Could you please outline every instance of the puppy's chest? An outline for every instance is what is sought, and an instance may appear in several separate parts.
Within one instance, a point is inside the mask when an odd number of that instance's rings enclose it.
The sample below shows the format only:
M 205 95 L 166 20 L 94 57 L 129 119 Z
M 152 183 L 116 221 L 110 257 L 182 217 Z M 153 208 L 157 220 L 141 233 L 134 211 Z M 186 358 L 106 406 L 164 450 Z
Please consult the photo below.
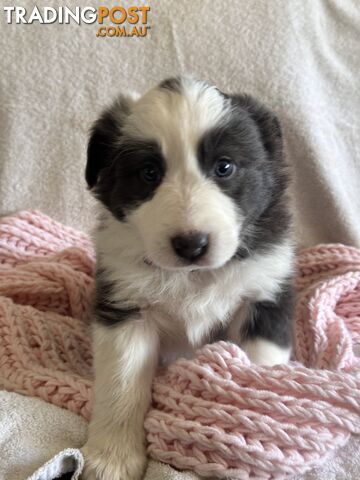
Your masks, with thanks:
M 178 288 L 169 295 L 164 295 L 160 300 L 161 307 L 168 311 L 174 317 L 181 317 L 185 322 L 192 321 L 194 317 L 200 317 L 211 319 L 215 317 L 221 321 L 240 303 L 242 289 L 240 286 L 240 280 L 236 283 L 225 275 L 220 275 L 219 277 L 194 275 L 193 279 L 190 274 L 189 279 L 183 279 Z
M 159 326 L 163 344 L 170 344 L 188 343 L 193 346 L 197 346 L 207 341 L 230 320 L 234 312 L 238 309 L 242 302 L 242 290 L 240 280 L 235 281 L 232 275 L 220 274 L 214 275 L 210 272 L 207 276 L 205 272 L 195 272 L 179 280 L 177 284 L 159 294 L 156 302 L 151 302 L 147 309 L 150 316 Z

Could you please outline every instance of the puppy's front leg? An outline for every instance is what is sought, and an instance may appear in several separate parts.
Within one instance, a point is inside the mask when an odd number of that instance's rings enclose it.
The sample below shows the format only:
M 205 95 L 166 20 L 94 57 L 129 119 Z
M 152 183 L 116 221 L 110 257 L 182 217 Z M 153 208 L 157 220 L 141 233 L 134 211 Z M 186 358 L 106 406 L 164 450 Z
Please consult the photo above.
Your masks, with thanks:
M 292 331 L 293 307 L 293 292 L 291 284 L 283 287 L 283 291 L 272 301 L 263 301 L 250 304 L 248 310 L 248 318 L 242 330 L 243 338 L 240 344 L 241 348 L 246 352 L 250 360 L 255 363 L 260 365 L 271 366 L 278 364 L 288 363 L 291 353 Z
M 83 450 L 85 458 L 85 468 L 82 478 L 88 480 L 137 480 L 141 478 L 146 464 L 145 441 L 143 422 L 151 400 L 151 385 L 158 358 L 158 337 L 155 327 L 144 318 L 136 317 L 118 325 L 108 326 L 95 324 L 94 332 L 95 398 L 88 440 Z
M 259 365 L 271 366 L 288 362 L 291 354 L 292 330 L 293 306 L 293 293 L 291 285 L 287 285 L 277 296 L 274 300 L 253 302 L 249 301 L 245 302 L 241 308 L 234 317 L 229 327 L 227 334 L 229 340 L 239 345 L 245 351 L 252 362 Z

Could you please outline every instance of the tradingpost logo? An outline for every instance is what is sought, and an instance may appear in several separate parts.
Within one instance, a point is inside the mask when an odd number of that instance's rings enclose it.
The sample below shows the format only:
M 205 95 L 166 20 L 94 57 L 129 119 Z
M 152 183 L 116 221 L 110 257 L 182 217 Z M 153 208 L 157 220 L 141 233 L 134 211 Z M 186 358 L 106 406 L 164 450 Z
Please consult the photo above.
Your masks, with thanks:
M 34 6 L 31 10 L 21 6 L 7 6 L 3 7 L 6 22 L 9 24 L 31 24 L 35 23 L 44 24 L 67 24 L 74 23 L 78 25 L 85 24 L 97 24 L 96 37 L 146 37 L 150 28 L 149 21 L 150 6 L 146 5 L 136 5 L 125 7 L 118 5 L 113 6 L 85 7 L 79 6 L 72 8 L 66 6 L 52 7 L 40 7 Z

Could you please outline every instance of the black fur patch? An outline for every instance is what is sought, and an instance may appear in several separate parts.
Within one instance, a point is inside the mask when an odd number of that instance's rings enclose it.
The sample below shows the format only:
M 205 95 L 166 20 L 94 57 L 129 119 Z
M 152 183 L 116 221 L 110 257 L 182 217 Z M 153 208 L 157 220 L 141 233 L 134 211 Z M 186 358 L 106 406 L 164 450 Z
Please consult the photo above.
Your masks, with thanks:
M 96 290 L 94 308 L 95 320 L 100 323 L 107 326 L 112 326 L 129 319 L 133 318 L 139 314 L 140 310 L 137 306 L 125 306 L 121 307 L 118 303 L 111 301 L 112 292 L 114 288 L 113 283 L 104 279 L 105 275 L 103 271 L 96 273 Z
M 182 89 L 181 81 L 180 77 L 172 77 L 174 78 L 169 78 L 160 83 L 159 87 L 163 89 L 169 90 L 169 91 L 177 93 L 181 93 Z
M 120 220 L 124 220 L 127 212 L 134 208 L 143 201 L 151 199 L 160 183 L 165 171 L 165 162 L 158 146 L 155 142 L 134 140 L 126 137 L 122 134 L 121 114 L 126 115 L 126 106 L 124 112 L 120 111 L 115 114 L 115 108 L 110 109 L 102 115 L 93 128 L 88 147 L 88 158 L 86 170 L 86 179 L 95 196 Z M 156 164 L 161 174 L 159 182 L 153 183 L 146 183 L 141 176 L 141 169 L 150 162 Z M 116 108 L 121 109 L 122 105 L 117 104 Z
M 158 147 L 155 143 L 149 142 L 134 142 L 125 140 L 123 144 L 119 147 L 113 162 L 100 178 L 94 190 L 96 197 L 100 199 L 105 206 L 120 220 L 124 220 L 128 212 L 135 208 L 141 203 L 151 199 L 155 193 L 165 173 L 165 163 Z M 146 166 L 149 162 L 155 163 L 161 172 L 161 176 L 158 182 L 154 183 L 147 183 L 141 177 L 141 169 Z
M 294 292 L 290 281 L 283 289 L 274 302 L 269 301 L 257 302 L 252 305 L 249 320 L 246 324 L 243 331 L 244 337 L 249 339 L 261 337 L 274 343 L 282 347 L 287 347 L 291 346 L 292 334 L 293 306 L 294 306 Z
M 281 240 L 288 232 L 290 224 L 290 217 L 284 196 L 288 182 L 287 167 L 283 158 L 281 131 L 279 123 L 274 115 L 250 97 L 245 96 L 230 97 L 233 109 L 228 121 L 220 126 L 206 133 L 199 144 L 198 155 L 200 165 L 204 173 L 213 179 L 226 195 L 230 196 L 238 206 L 245 219 L 241 241 L 241 245 L 237 253 L 238 258 L 243 258 L 256 250 L 265 249 Z M 236 171 L 230 178 L 217 177 L 214 172 L 215 165 L 221 157 L 229 157 L 236 166 Z
M 130 113 L 130 108 L 127 100 L 123 97 L 119 97 L 112 107 L 104 112 L 95 123 L 92 129 L 87 150 L 87 163 L 85 173 L 85 177 L 89 188 L 93 188 L 96 184 L 102 171 L 107 168 L 113 163 L 117 150 L 117 143 L 122 134 L 121 130 L 123 119 Z

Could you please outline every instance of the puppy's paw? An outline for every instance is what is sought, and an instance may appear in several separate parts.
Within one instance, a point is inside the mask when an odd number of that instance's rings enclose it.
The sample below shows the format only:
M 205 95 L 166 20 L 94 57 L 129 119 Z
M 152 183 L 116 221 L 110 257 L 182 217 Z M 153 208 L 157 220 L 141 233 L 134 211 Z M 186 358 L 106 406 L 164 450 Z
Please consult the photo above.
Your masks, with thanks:
M 251 362 L 252 362 L 258 365 L 267 366 L 273 366 L 279 364 L 286 364 L 289 362 L 291 350 L 285 347 L 281 347 L 270 341 L 260 338 L 256 338 L 251 340 L 248 340 L 241 344 L 241 348 L 244 350 Z
M 81 480 L 141 480 L 144 473 L 147 461 L 144 447 L 136 449 L 127 444 L 113 446 L 109 448 L 99 446 L 98 450 L 86 445 L 81 449 L 85 460 L 85 466 L 81 476 Z M 124 439 L 125 444 L 128 439 Z

